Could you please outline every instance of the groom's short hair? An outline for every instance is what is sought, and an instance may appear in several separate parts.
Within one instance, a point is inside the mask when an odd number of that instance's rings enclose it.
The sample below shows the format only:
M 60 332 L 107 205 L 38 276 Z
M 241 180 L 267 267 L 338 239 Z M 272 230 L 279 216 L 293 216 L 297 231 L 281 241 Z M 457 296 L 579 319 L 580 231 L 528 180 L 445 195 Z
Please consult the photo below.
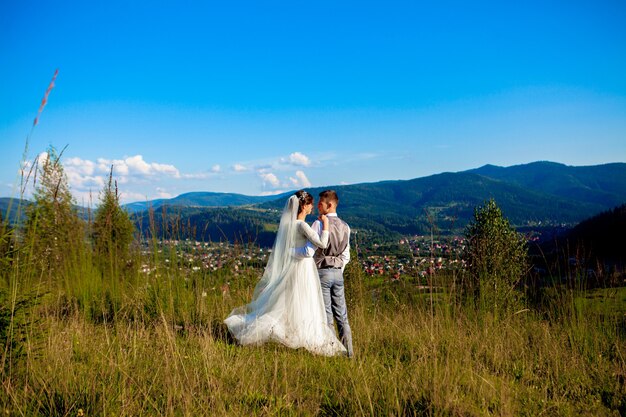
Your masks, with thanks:
M 323 191 L 319 194 L 320 200 L 330 201 L 334 202 L 337 205 L 339 201 L 338 195 L 337 195 L 336 191 L 332 190 L 327 190 Z

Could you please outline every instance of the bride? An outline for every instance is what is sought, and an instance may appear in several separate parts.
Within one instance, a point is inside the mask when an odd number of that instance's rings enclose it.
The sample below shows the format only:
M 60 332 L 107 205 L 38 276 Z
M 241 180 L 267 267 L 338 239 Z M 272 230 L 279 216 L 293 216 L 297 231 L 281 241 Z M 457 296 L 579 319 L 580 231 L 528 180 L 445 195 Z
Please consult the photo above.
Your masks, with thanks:
M 311 213 L 313 206 L 313 197 L 302 189 L 290 197 L 283 211 L 273 249 L 262 277 L 256 286 L 252 300 L 248 305 L 234 309 L 224 321 L 230 331 L 241 345 L 256 345 L 271 341 L 279 342 L 291 348 L 303 347 L 314 353 L 329 356 L 343 354 L 347 351 L 326 322 L 326 316 L 317 269 L 312 257 L 300 259 L 293 256 L 294 248 L 306 246 L 308 240 L 319 248 L 324 248 L 329 244 L 328 219 L 324 215 L 320 216 L 323 226 L 321 237 L 304 221 L 306 215 Z

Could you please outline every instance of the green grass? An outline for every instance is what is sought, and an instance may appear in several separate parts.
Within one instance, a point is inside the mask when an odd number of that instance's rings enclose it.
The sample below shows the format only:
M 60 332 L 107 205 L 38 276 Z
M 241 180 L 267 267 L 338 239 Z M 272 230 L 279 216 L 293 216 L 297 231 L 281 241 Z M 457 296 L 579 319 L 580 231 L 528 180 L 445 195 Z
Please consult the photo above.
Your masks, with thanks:
M 292 350 L 273 344 L 256 347 L 239 347 L 230 342 L 221 323 L 231 310 L 249 300 L 261 270 L 249 268 L 235 272 L 226 266 L 215 271 L 188 269 L 174 247 L 160 252 L 155 244 L 149 256 L 135 255 L 130 265 L 117 265 L 113 256 L 104 268 L 87 246 L 74 245 L 63 265 L 52 277 L 42 273 L 32 263 L 25 247 L 1 273 L 2 337 L 0 411 L 8 415 L 133 415 L 410 415 L 455 416 L 510 415 L 589 416 L 626 414 L 626 341 L 624 320 L 626 288 L 585 292 L 551 289 L 556 293 L 547 302 L 495 317 L 487 311 L 478 311 L 460 303 L 448 290 L 433 293 L 409 280 L 394 282 L 367 278 L 353 261 L 346 274 L 348 304 L 356 355 L 354 359 L 317 357 L 304 350 Z M 445 288 L 453 277 L 441 273 L 433 278 L 432 287 Z M 152 272 L 139 272 L 144 263 Z
M 576 299 L 577 306 L 584 311 L 598 313 L 603 315 L 626 316 L 626 287 L 618 287 L 616 288 L 608 288 L 589 290 L 578 296 Z

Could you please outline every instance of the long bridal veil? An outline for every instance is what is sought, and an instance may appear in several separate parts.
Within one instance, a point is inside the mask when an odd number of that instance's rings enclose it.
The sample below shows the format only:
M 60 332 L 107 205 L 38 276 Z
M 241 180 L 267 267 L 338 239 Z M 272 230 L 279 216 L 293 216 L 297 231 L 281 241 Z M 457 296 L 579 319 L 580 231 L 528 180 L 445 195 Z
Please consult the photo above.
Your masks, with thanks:
M 284 328 L 280 320 L 285 310 L 285 279 L 293 267 L 295 261 L 291 253 L 295 245 L 298 207 L 299 201 L 298 197 L 294 195 L 289 198 L 282 213 L 276 238 L 263 275 L 255 288 L 251 302 L 245 306 L 234 309 L 225 321 L 231 332 L 241 344 L 253 344 L 262 343 L 273 338 L 278 340 L 285 337 Z
M 284 208 L 282 213 L 276 238 L 266 267 L 263 276 L 256 286 L 251 304 L 257 299 L 262 298 L 267 289 L 272 288 L 278 281 L 283 279 L 286 273 L 294 261 L 292 254 L 292 250 L 295 246 L 296 228 L 296 222 L 299 205 L 299 200 L 297 196 L 293 195 L 288 200 Z

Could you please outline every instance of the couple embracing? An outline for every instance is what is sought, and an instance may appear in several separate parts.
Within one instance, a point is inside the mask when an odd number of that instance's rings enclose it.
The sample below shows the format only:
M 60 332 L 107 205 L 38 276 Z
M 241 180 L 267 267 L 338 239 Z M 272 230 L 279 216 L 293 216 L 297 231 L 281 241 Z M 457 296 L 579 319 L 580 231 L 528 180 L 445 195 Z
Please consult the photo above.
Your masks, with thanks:
M 336 216 L 338 197 L 334 190 L 320 192 L 318 204 L 319 218 L 310 227 L 305 221 L 306 216 L 313 211 L 314 197 L 302 189 L 289 198 L 283 211 L 273 248 L 263 275 L 255 288 L 252 301 L 245 306 L 237 308 L 225 319 L 225 323 L 238 342 L 243 345 L 253 345 L 271 341 L 279 342 L 291 348 L 304 348 L 314 353 L 328 356 L 345 355 L 352 357 L 353 353 L 351 335 L 344 293 L 343 270 L 350 258 L 349 249 L 350 230 L 348 225 Z M 340 340 L 335 336 L 334 325 L 336 319 Z

